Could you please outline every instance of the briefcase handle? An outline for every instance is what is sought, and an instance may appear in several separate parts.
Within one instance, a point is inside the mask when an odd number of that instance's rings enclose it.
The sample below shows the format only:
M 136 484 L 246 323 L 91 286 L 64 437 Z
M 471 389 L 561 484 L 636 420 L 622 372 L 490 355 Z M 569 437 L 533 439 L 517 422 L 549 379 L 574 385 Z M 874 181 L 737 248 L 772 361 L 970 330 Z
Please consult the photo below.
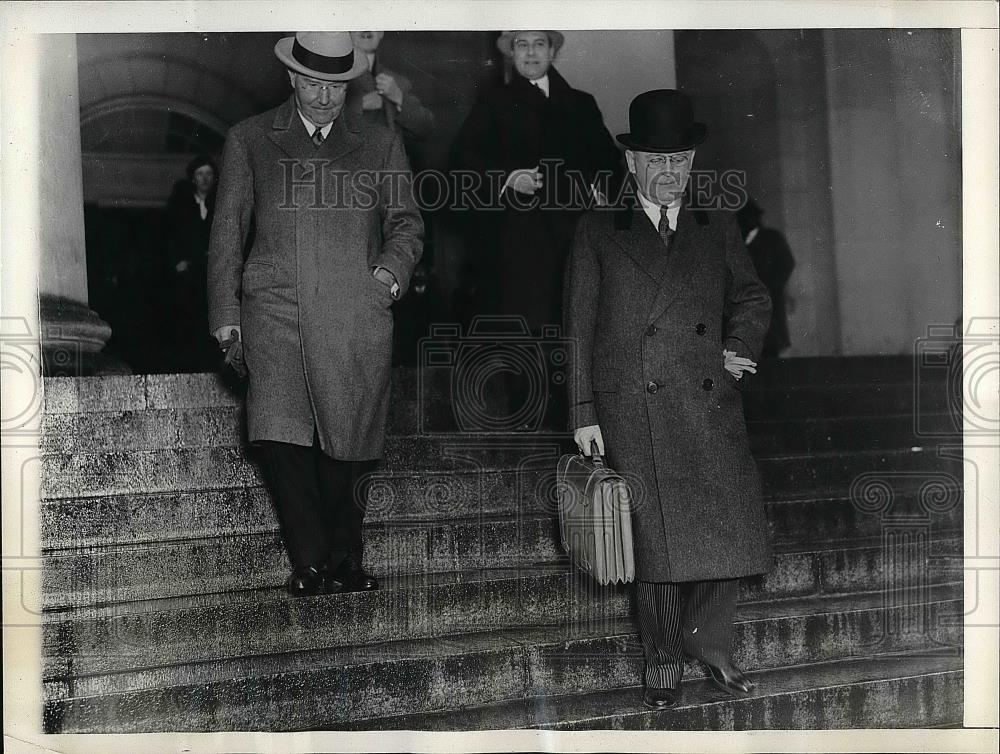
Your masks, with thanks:
M 603 469 L 605 466 L 603 459 L 599 452 L 599 448 L 595 438 L 591 440 L 591 449 L 592 453 L 591 458 L 595 466 L 595 467 Z

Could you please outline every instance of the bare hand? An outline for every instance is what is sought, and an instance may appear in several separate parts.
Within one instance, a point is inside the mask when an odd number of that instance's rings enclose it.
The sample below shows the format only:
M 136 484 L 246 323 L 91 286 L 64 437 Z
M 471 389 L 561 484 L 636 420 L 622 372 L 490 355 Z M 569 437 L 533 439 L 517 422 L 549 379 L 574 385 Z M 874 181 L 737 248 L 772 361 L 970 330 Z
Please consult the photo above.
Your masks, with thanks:
M 574 435 L 574 439 L 582 454 L 589 456 L 592 454 L 592 442 L 596 441 L 599 455 L 603 456 L 605 452 L 604 443 L 601 431 L 599 425 L 590 425 L 576 429 Z
M 738 357 L 734 351 L 723 350 L 724 362 L 724 367 L 735 379 L 740 380 L 745 372 L 755 374 L 757 364 L 748 358 L 742 357 Z
M 190 263 L 186 260 L 181 260 L 175 265 L 175 269 L 178 273 L 182 273 L 186 271 L 190 268 Z
M 382 96 L 376 91 L 365 94 L 362 101 L 362 107 L 364 111 L 377 110 L 381 110 L 383 106 Z
M 398 106 L 402 106 L 403 96 L 403 92 L 393 77 L 384 73 L 380 73 L 375 77 L 376 90 L 381 95 Z
M 536 191 L 542 188 L 543 183 L 541 174 L 536 167 L 529 169 L 521 169 L 513 171 L 508 178 L 507 185 L 520 193 L 534 195 Z
M 227 325 L 216 329 L 212 334 L 220 345 L 231 338 L 231 334 L 235 329 L 238 340 L 242 341 L 241 327 L 238 325 Z

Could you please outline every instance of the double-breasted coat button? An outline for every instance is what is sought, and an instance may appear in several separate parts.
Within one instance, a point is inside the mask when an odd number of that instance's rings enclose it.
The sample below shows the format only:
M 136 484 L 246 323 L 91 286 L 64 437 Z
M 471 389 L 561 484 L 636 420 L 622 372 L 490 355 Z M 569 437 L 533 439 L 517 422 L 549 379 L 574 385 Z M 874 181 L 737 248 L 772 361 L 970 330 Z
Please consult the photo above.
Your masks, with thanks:
M 707 378 L 703 380 L 702 386 L 704 390 L 709 391 L 713 389 L 714 384 L 713 379 Z
M 654 381 L 647 382 L 646 388 L 647 392 L 651 394 L 656 393 L 658 389 L 658 383 Z
M 646 329 L 645 334 L 650 337 L 656 334 L 658 328 L 657 328 L 655 324 L 650 324 Z
M 695 328 L 698 335 L 704 335 L 707 329 L 705 323 L 698 323 Z

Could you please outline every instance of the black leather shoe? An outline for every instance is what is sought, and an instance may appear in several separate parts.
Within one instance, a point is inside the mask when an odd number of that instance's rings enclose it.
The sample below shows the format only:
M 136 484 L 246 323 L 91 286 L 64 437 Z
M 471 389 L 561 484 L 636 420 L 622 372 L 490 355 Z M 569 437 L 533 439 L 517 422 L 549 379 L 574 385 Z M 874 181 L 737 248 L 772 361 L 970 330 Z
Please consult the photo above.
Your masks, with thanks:
M 330 575 L 327 568 L 310 566 L 311 567 L 296 567 L 286 582 L 286 588 L 289 594 L 294 597 L 336 593 L 341 590 L 342 585 Z
M 357 553 L 352 551 L 341 562 L 333 572 L 333 577 L 343 584 L 343 591 L 366 591 L 378 589 L 378 581 L 373 575 L 365 571 L 362 566 L 362 559 Z
M 657 711 L 661 711 L 675 706 L 678 702 L 680 694 L 680 689 L 660 688 L 645 688 L 642 701 L 647 708 Z
M 737 697 L 745 696 L 755 689 L 756 685 L 736 667 L 730 663 L 725 667 L 715 666 L 705 662 L 709 679 L 717 688 Z

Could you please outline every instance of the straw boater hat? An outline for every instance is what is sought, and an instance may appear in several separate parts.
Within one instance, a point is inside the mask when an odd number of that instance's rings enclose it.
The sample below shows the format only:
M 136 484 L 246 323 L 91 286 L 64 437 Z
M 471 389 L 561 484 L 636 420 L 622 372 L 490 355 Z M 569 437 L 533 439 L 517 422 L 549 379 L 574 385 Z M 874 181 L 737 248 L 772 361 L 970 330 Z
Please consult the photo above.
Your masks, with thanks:
M 361 54 L 355 54 L 353 42 L 348 32 L 299 32 L 293 37 L 282 38 L 275 46 L 275 55 L 290 70 L 319 80 L 332 81 L 347 81 L 358 77 L 368 70 L 367 58 Z
M 497 47 L 501 53 L 507 56 L 512 56 L 513 52 L 512 48 L 514 37 L 520 32 L 516 31 L 503 31 L 497 40 Z M 564 42 L 564 37 L 562 33 L 557 31 L 548 30 L 544 32 L 548 37 L 554 49 L 554 53 L 558 53 Z

